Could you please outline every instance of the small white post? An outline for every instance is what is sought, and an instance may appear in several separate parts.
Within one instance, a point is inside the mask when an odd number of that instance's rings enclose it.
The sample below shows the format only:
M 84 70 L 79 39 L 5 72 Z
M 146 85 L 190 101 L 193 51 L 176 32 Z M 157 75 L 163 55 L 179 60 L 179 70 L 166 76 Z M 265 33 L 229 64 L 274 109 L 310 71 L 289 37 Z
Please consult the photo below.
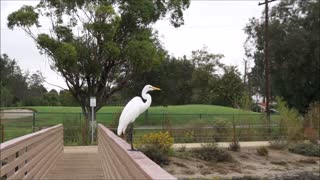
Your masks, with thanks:
M 92 130 L 92 134 L 91 132 L 92 137 L 91 140 L 91 144 L 93 144 L 94 138 L 94 108 L 96 105 L 96 97 L 90 97 L 90 105 L 92 109 L 92 117 L 91 121 L 92 123 L 91 124 L 92 128 L 91 126 Z

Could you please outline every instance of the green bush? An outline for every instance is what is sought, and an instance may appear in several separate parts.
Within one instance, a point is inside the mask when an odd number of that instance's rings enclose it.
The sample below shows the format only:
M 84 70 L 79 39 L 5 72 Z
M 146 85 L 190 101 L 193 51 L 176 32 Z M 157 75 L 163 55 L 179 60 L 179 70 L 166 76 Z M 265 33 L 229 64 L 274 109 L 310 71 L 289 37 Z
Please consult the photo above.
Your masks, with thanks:
M 320 157 L 320 148 L 319 144 L 315 144 L 302 142 L 301 143 L 291 144 L 288 149 L 290 152 L 303 155 L 309 156 L 313 156 Z
M 260 146 L 262 147 L 258 147 L 257 150 L 256 148 L 258 155 L 263 156 L 267 156 L 268 154 L 268 149 L 264 146 Z
M 142 138 L 140 148 L 141 151 L 152 160 L 158 164 L 168 164 L 169 160 L 168 158 L 170 153 L 173 153 L 170 149 L 174 141 L 174 139 L 170 136 L 168 132 L 159 132 L 155 133 L 151 133 L 143 135 Z
M 283 134 L 282 135 L 286 136 L 288 142 L 292 142 L 297 141 L 303 139 L 303 125 L 301 119 L 297 110 L 293 108 L 289 108 L 287 104 L 282 98 L 278 97 L 277 98 L 277 110 L 279 111 L 280 117 L 280 130 L 281 128 Z
M 145 145 L 141 146 L 140 150 L 148 157 L 155 162 L 160 165 L 163 164 L 167 165 L 169 162 L 168 153 L 164 153 L 161 149 L 158 148 L 158 146 L 151 144 L 147 144 L 149 145 Z
M 216 145 L 212 143 L 213 144 L 208 144 L 204 145 L 203 144 L 201 148 L 196 148 L 191 150 L 192 153 L 194 157 L 207 161 L 218 162 L 230 162 L 234 160 L 230 154 L 226 151 L 217 147 Z

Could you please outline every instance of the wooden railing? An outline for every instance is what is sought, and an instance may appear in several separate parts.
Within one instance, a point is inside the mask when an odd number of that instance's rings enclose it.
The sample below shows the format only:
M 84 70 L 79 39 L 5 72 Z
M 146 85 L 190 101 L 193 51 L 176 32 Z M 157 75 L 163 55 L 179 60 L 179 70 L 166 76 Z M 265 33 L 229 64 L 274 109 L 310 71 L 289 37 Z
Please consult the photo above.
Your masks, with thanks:
M 42 179 L 46 174 L 50 168 L 55 162 L 59 155 L 59 154 L 63 152 L 63 125 L 58 125 L 53 127 L 52 127 L 30 134 L 17 138 L 11 140 L 0 144 L 0 154 L 1 152 L 0 161 L 0 179 Z
M 176 179 L 175 177 L 168 173 L 142 153 L 138 151 L 127 151 L 130 149 L 130 145 L 111 131 L 102 125 L 100 123 L 98 126 L 98 154 L 100 158 L 104 175 L 106 179 L 164 179 L 169 180 Z

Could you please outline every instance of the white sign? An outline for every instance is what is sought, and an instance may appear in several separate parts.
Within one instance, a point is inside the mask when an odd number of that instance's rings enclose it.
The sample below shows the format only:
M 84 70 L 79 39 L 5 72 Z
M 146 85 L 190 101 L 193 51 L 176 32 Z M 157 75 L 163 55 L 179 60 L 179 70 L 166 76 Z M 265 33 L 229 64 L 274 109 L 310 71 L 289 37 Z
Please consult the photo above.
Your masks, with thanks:
M 91 107 L 95 107 L 96 105 L 96 97 L 90 97 L 90 105 Z

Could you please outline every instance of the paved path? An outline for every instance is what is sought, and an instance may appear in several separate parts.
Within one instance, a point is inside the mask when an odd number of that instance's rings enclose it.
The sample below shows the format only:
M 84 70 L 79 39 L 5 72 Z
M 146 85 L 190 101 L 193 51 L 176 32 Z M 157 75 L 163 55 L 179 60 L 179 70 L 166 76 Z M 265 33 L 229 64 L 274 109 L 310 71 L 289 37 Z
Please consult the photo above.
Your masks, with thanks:
M 63 153 L 49 172 L 45 179 L 56 179 L 67 180 L 76 179 L 81 180 L 81 179 L 85 180 L 90 179 L 90 180 L 99 179 L 104 179 L 103 171 L 98 157 L 97 150 L 97 146 L 73 146 L 69 147 L 64 147 L 64 151 Z
M 252 142 L 240 142 L 240 147 L 253 147 L 266 146 L 270 146 L 269 141 L 254 141 Z M 180 144 L 175 144 L 174 143 L 173 148 L 177 149 L 178 148 L 184 147 L 189 148 L 197 148 L 201 147 L 202 144 L 207 144 L 205 143 L 178 143 Z M 218 147 L 226 148 L 229 147 L 230 142 L 221 142 L 217 143 Z
M 28 109 L 11 109 L 7 110 L 1 110 L 0 113 L 0 117 L 3 119 L 15 119 L 24 117 L 33 116 L 33 111 Z

